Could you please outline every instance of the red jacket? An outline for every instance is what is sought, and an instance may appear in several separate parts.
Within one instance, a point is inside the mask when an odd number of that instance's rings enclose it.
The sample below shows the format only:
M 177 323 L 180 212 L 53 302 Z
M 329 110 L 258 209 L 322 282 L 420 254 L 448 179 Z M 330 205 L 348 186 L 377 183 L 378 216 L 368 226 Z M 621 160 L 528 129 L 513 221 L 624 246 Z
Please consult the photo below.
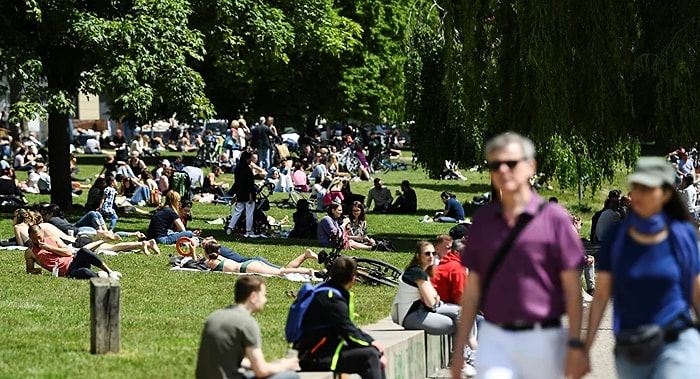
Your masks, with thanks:
M 440 260 L 440 264 L 434 267 L 434 276 L 431 281 L 442 301 L 446 303 L 460 304 L 467 276 L 466 272 L 466 268 L 462 265 L 460 257 L 457 253 L 451 252 Z

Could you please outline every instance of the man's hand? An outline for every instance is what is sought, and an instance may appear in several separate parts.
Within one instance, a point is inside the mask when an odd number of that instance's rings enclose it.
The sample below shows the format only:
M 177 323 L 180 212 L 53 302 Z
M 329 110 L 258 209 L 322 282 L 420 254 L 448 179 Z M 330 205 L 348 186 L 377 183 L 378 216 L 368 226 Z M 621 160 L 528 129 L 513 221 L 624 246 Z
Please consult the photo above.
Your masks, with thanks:
M 45 250 L 51 250 L 51 246 L 42 241 L 41 241 L 37 243 L 37 245 L 40 249 Z
M 282 358 L 281 360 L 280 358 L 280 362 L 285 368 L 285 370 L 296 371 L 299 369 L 299 359 L 297 358 Z
M 584 349 L 580 349 L 568 348 L 567 351 L 565 367 L 565 377 L 568 378 L 578 379 L 581 378 L 590 372 L 590 365 L 588 355 Z

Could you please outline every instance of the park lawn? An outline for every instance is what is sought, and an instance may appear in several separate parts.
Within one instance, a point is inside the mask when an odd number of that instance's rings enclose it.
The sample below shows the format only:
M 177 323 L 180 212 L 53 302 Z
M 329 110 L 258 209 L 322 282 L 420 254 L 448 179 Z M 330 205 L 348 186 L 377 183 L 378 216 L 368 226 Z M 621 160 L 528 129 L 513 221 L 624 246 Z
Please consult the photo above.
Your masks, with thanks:
M 46 271 L 41 276 L 25 275 L 22 251 L 0 251 L 0 286 L 3 290 L 0 299 L 0 322 L 2 326 L 0 352 L 0 378 L 58 378 L 81 377 L 118 378 L 187 378 L 193 376 L 201 329 L 208 314 L 233 302 L 232 290 L 236 276 L 217 273 L 169 272 L 169 254 L 177 254 L 174 247 L 162 247 L 163 254 L 159 256 L 132 254 L 103 257 L 109 266 L 123 273 L 121 284 L 121 353 L 99 356 L 90 355 L 89 282 L 54 278 Z M 461 202 L 488 191 L 488 173 L 465 172 L 468 181 L 439 181 L 428 179 L 423 171 L 393 171 L 380 176 L 393 193 L 404 179 L 410 180 L 418 196 L 419 210 L 417 215 L 368 215 L 368 228 L 372 235 L 393 240 L 400 253 L 356 252 L 358 256 L 380 259 L 402 268 L 407 264 L 417 240 L 434 238 L 437 234 L 447 233 L 453 225 L 417 222 L 425 214 L 431 215 L 444 207 L 438 195 L 445 190 L 455 193 Z M 246 256 L 261 255 L 278 264 L 285 264 L 309 246 L 317 250 L 315 241 L 276 239 L 260 239 L 244 241 L 238 237 L 224 235 L 221 225 L 211 225 L 204 222 L 229 215 L 229 206 L 195 203 L 193 210 L 194 219 L 190 224 L 190 229 L 203 229 L 203 235 L 214 235 L 223 243 Z M 268 302 L 265 310 L 255 316 L 261 326 L 264 352 L 268 360 L 281 356 L 286 346 L 283 333 L 287 310 L 293 299 L 285 293 L 297 290 L 301 284 L 278 278 L 268 278 Z M 353 289 L 356 294 L 356 323 L 366 325 L 388 316 L 395 289 L 357 285 Z M 623 187 L 625 172 L 621 172 L 619 178 L 593 195 L 589 193 L 579 205 L 576 191 L 555 190 L 542 192 L 544 197 L 557 196 L 562 204 L 571 208 L 586 220 L 600 207 L 609 189 Z M 150 218 L 146 216 L 123 216 L 117 222 L 117 230 L 146 231 Z M 285 198 L 286 194 L 275 194 L 269 215 L 279 219 L 287 215 L 291 218 L 292 210 L 278 207 L 273 203 Z M 4 212 L 0 217 L 0 236 L 6 239 L 12 235 L 12 215 Z M 90 177 L 99 171 L 100 166 L 80 165 L 82 171 L 79 177 Z M 366 195 L 371 183 L 353 183 L 353 192 Z M 48 201 L 48 196 L 28 195 L 30 202 Z M 84 205 L 87 190 L 73 202 Z M 227 173 L 223 180 L 233 182 L 233 176 Z M 19 179 L 24 180 L 26 173 L 19 173 Z M 68 219 L 75 220 L 77 215 L 69 215 Z M 309 261 L 304 266 L 313 267 Z

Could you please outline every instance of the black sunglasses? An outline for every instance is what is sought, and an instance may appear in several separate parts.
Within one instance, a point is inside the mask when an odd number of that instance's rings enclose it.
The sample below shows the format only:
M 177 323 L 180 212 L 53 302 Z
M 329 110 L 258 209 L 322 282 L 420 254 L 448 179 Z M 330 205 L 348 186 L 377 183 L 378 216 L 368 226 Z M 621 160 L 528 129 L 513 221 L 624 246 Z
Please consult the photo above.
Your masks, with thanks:
M 509 169 L 513 169 L 519 162 L 527 160 L 524 158 L 519 160 L 499 161 L 488 161 L 486 162 L 486 166 L 489 170 L 493 171 L 498 170 L 501 166 L 502 164 L 506 164 Z
M 437 253 L 434 251 L 428 251 L 423 253 L 425 254 L 423 255 L 428 256 L 437 256 Z

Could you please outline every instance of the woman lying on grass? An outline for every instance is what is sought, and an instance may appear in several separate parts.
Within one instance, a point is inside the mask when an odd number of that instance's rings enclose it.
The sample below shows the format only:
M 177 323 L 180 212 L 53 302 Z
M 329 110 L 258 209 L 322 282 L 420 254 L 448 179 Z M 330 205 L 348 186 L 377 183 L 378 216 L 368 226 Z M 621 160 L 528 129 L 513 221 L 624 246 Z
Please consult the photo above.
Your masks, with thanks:
M 255 274 L 276 275 L 278 276 L 288 274 L 304 274 L 313 276 L 315 270 L 307 268 L 299 268 L 307 259 L 313 259 L 317 262 L 319 257 L 311 249 L 306 249 L 303 253 L 287 264 L 286 268 L 279 268 L 271 266 L 262 261 L 255 259 L 248 260 L 240 263 L 230 259 L 225 258 L 220 255 L 220 245 L 214 241 L 205 245 L 204 250 L 205 254 L 204 261 L 207 266 L 213 271 L 220 271 L 230 273 L 242 273 Z M 194 246 L 190 245 L 194 260 L 198 260 Z

